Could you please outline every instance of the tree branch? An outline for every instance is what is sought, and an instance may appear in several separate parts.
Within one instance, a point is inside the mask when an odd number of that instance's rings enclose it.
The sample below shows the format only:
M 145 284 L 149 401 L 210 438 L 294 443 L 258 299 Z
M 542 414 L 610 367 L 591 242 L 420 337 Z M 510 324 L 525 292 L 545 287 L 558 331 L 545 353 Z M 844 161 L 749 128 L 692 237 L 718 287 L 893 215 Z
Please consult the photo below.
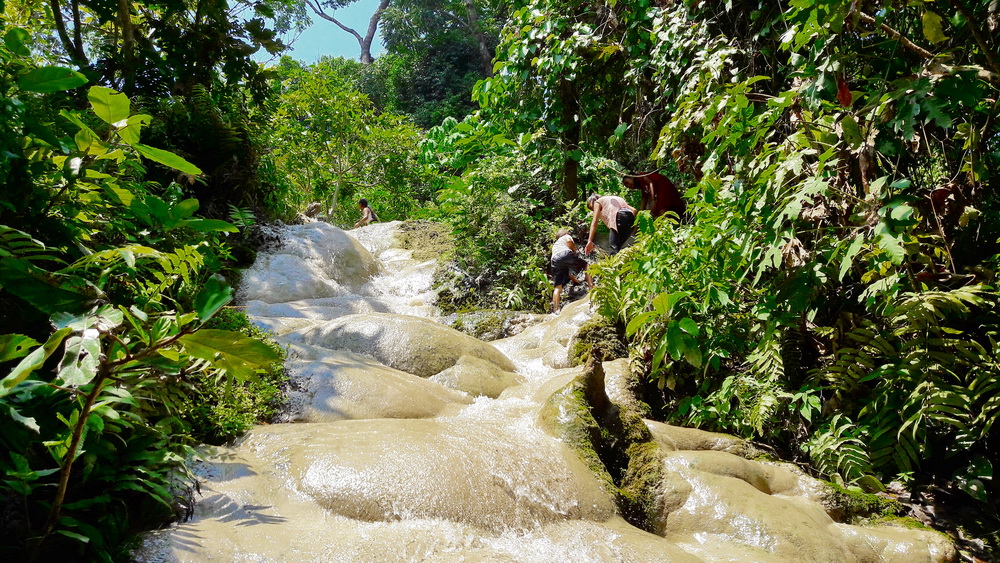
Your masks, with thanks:
M 362 62 L 367 64 L 371 62 L 371 55 L 370 48 L 374 38 L 381 17 L 385 9 L 389 6 L 390 0 L 382 0 L 370 19 L 368 30 L 365 37 L 365 43 L 362 45 L 366 52 L 362 54 Z M 368 61 L 365 61 L 365 55 L 367 52 Z
M 992 51 L 986 43 L 981 31 L 975 23 L 973 16 L 963 2 L 959 0 L 951 0 L 952 5 L 964 16 L 967 22 L 975 40 L 986 58 L 992 73 L 1000 73 L 1000 63 L 998 63 L 997 55 Z
M 305 0 L 308 7 L 317 15 L 335 24 L 345 31 L 351 34 L 358 40 L 359 44 L 363 45 L 363 39 L 359 33 L 353 29 L 346 26 L 334 17 L 325 13 L 320 6 L 318 0 Z
M 878 24 L 875 18 L 858 10 L 859 19 L 869 24 L 876 25 L 890 37 L 896 40 L 906 48 L 926 59 L 933 59 L 935 55 L 906 38 L 899 32 L 884 23 Z

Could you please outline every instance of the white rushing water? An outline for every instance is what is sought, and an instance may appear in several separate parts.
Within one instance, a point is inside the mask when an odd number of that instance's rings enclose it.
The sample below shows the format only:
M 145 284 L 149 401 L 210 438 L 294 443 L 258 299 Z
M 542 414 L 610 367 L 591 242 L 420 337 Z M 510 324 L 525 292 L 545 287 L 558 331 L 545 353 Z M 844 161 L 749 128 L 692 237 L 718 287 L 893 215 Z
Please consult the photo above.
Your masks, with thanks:
M 538 421 L 541 405 L 581 373 L 566 362 L 569 339 L 589 317 L 587 302 L 570 303 L 559 316 L 546 316 L 517 336 L 490 345 L 439 324 L 431 284 L 435 263 L 418 263 L 394 244 L 395 223 L 375 224 L 347 233 L 322 222 L 284 228 L 281 248 L 260 255 L 244 278 L 241 294 L 252 321 L 272 332 L 290 351 L 288 366 L 297 388 L 280 423 L 259 427 L 230 447 L 214 449 L 200 469 L 205 478 L 193 519 L 149 536 L 137 557 L 146 561 L 942 561 L 951 556 L 947 544 L 928 534 L 868 529 L 834 523 L 815 500 L 815 486 L 803 476 L 780 467 L 749 462 L 723 451 L 733 439 L 649 423 L 664 452 L 665 477 L 656 494 L 664 510 L 656 535 L 630 526 L 618 515 L 613 499 L 575 451 L 542 429 Z M 607 364 L 610 397 L 622 396 L 614 381 L 627 367 L 620 361 Z

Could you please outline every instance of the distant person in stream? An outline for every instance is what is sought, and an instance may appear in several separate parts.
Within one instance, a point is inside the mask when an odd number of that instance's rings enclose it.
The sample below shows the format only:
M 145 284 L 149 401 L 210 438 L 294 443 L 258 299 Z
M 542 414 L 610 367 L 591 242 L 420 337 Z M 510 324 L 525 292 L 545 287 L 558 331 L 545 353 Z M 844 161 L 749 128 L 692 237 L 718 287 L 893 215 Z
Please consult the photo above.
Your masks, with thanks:
M 358 207 L 362 213 L 361 219 L 353 225 L 355 229 L 361 226 L 367 225 L 373 222 L 377 222 L 378 218 L 374 212 L 369 206 L 367 199 L 361 198 L 358 203 Z
M 588 264 L 578 253 L 574 240 L 567 229 L 563 228 L 557 231 L 556 240 L 552 248 L 551 261 L 551 269 L 555 286 L 552 298 L 552 312 L 555 313 L 559 311 L 563 286 L 570 281 L 579 283 L 578 279 L 573 275 L 574 271 L 583 271 L 589 289 L 593 289 L 593 282 L 590 274 L 586 271 Z
M 672 181 L 658 172 L 651 172 L 646 174 L 628 175 L 623 178 L 623 184 L 630 189 L 637 189 L 641 191 L 641 197 L 640 210 L 648 209 L 654 219 L 666 213 L 671 212 L 675 213 L 679 218 L 683 216 L 686 206 L 678 190 Z
M 593 218 L 590 228 L 588 241 L 584 250 L 585 254 L 591 253 L 595 246 L 593 242 L 599 221 L 603 221 L 610 231 L 610 246 L 609 253 L 614 256 L 622 247 L 631 234 L 632 228 L 636 218 L 637 210 L 628 204 L 625 199 L 617 196 L 602 196 L 593 193 L 587 200 L 587 208 L 593 211 Z

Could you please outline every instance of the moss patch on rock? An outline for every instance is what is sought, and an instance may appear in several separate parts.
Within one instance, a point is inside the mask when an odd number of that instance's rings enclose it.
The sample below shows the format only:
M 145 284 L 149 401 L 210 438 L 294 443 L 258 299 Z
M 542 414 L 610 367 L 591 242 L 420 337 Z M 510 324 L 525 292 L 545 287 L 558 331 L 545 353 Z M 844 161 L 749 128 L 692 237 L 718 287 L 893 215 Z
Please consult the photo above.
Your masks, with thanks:
M 405 221 L 399 226 L 396 237 L 403 249 L 413 251 L 412 258 L 418 261 L 424 261 L 435 259 L 443 262 L 451 258 L 455 249 L 455 240 L 448 225 L 436 222 L 423 220 L 415 220 L 413 221 Z
M 596 316 L 582 325 L 570 343 L 569 352 L 571 366 L 583 365 L 592 357 L 599 361 L 608 361 L 629 356 L 623 332 L 620 328 L 602 316 Z
M 453 313 L 444 319 L 445 323 L 455 329 L 484 341 L 491 341 L 509 336 L 508 331 L 511 321 L 521 314 L 515 312 L 499 309 L 489 309 L 485 310 Z
M 540 420 L 543 426 L 577 451 L 613 495 L 624 518 L 636 526 L 651 532 L 656 512 L 657 487 L 662 478 L 662 453 L 639 414 L 632 409 L 611 402 L 604 390 L 604 371 L 600 362 L 592 358 L 587 363 L 583 374 L 551 397 L 542 410 Z
M 835 520 L 851 524 L 874 519 L 897 518 L 905 514 L 905 506 L 896 500 L 850 488 L 845 487 L 837 483 L 827 482 L 823 503 L 828 513 Z

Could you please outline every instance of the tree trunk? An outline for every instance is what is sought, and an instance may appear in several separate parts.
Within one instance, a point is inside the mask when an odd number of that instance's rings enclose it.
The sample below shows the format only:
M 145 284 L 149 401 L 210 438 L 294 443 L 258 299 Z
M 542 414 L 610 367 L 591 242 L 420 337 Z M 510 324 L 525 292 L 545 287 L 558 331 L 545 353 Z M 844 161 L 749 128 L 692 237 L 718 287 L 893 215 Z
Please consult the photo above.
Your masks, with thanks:
M 494 55 L 490 50 L 487 43 L 487 38 L 480 25 L 477 7 L 474 0 L 464 0 L 466 8 L 468 25 L 475 37 L 478 45 L 479 53 L 482 67 L 486 76 L 493 76 L 493 61 Z
M 50 0 L 49 5 L 52 12 L 53 18 L 60 41 L 72 61 L 79 67 L 83 67 L 88 66 L 89 62 L 84 51 L 82 40 L 82 31 L 80 28 L 80 20 L 78 0 L 72 0 L 72 10 L 74 23 L 73 38 L 71 39 L 67 30 L 65 22 L 63 18 L 62 7 L 58 0 Z
M 361 52 L 360 57 L 360 62 L 367 65 L 371 64 L 374 59 L 371 54 L 371 46 L 374 40 L 380 19 L 384 11 L 390 5 L 390 0 L 381 0 L 376 10 L 370 18 L 368 29 L 364 38 L 355 30 L 346 26 L 332 15 L 325 13 L 319 3 L 319 0 L 306 0 L 307 6 L 318 16 L 335 24 L 343 30 L 355 37 L 359 44 Z

